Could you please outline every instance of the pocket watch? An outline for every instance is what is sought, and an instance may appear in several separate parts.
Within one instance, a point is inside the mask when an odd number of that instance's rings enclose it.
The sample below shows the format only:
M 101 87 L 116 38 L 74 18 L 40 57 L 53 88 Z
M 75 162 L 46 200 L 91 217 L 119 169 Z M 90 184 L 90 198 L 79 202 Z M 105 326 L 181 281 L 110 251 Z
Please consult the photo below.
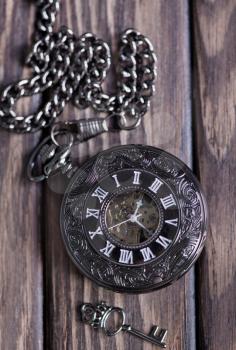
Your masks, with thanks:
M 63 240 L 70 256 L 80 271 L 99 285 L 119 292 L 146 292 L 166 286 L 179 278 L 190 268 L 201 252 L 206 237 L 207 215 L 205 200 L 197 180 L 188 167 L 181 161 L 172 155 L 155 147 L 140 145 L 125 145 L 112 148 L 102 152 L 90 159 L 74 173 L 65 192 L 61 208 L 60 223 Z
M 108 129 L 110 118 L 101 119 L 83 120 L 63 123 L 55 124 L 49 137 L 43 140 L 33 153 L 28 164 L 28 175 L 31 180 L 40 181 L 60 172 L 66 181 L 64 197 L 61 204 L 60 223 L 62 237 L 68 253 L 81 272 L 99 285 L 118 292 L 143 293 L 169 285 L 188 271 L 200 254 L 206 237 L 207 223 L 207 209 L 205 200 L 198 181 L 188 166 L 179 159 L 165 151 L 151 146 L 130 144 L 114 147 L 99 153 L 79 167 L 72 164 L 71 149 L 76 136 L 80 141 L 96 135 Z M 66 135 L 66 144 L 59 145 L 56 138 Z

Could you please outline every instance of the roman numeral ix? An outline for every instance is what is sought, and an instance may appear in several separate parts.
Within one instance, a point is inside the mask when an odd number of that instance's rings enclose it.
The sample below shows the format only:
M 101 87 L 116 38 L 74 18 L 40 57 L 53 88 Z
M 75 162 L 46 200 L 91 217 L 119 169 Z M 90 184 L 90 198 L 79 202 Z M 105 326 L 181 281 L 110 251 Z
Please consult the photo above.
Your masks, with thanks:
M 97 220 L 99 216 L 99 210 L 95 209 L 93 209 L 87 208 L 86 214 L 86 218 L 91 217 L 95 217 Z

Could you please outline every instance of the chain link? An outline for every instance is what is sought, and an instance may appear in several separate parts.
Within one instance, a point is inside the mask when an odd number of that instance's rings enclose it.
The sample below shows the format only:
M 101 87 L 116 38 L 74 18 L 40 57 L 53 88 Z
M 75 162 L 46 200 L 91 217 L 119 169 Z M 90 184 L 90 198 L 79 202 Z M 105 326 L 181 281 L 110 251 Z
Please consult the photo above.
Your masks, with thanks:
M 53 30 L 53 28 L 56 18 L 57 13 L 59 12 L 60 2 L 59 0 L 40 0 L 36 1 L 37 10 L 36 17 L 37 18 L 36 23 L 36 40 L 38 40 L 42 38 L 48 34 L 52 34 Z
M 34 71 L 31 78 L 22 80 L 5 88 L 0 97 L 0 126 L 18 132 L 33 132 L 52 124 L 57 117 L 62 113 L 65 106 L 71 99 L 78 108 L 92 107 L 95 111 L 118 114 L 120 127 L 125 129 L 137 125 L 141 118 L 148 109 L 150 98 L 153 94 L 156 71 L 156 57 L 151 43 L 145 36 L 132 29 L 126 30 L 122 36 L 119 59 L 119 76 L 117 94 L 110 96 L 104 92 L 102 86 L 111 63 L 111 54 L 108 44 L 91 33 L 87 33 L 77 38 L 72 31 L 62 26 L 58 32 L 53 32 L 53 27 L 59 7 L 59 0 L 40 0 L 37 4 L 37 40 L 27 61 Z M 40 110 L 27 116 L 19 116 L 16 112 L 15 107 L 18 100 L 23 97 L 41 93 L 49 89 L 48 100 Z

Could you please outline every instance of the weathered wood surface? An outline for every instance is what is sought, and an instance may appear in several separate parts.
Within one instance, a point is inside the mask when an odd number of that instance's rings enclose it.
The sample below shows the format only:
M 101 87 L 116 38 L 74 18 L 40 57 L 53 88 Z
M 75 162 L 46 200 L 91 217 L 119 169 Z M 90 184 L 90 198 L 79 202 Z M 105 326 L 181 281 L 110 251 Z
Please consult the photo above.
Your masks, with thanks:
M 67 255 L 61 241 L 59 225 L 60 196 L 46 184 L 42 186 L 29 183 L 24 170 L 27 156 L 36 144 L 40 135 L 13 135 L 1 130 L 0 146 L 1 204 L 0 219 L 0 349 L 100 350 L 106 348 L 117 350 L 149 350 L 155 347 L 126 334 L 121 334 L 114 338 L 106 338 L 102 332 L 97 332 L 79 322 L 78 306 L 82 301 L 95 302 L 101 299 L 126 309 L 131 324 L 147 332 L 153 323 L 169 328 L 168 350 L 236 349 L 235 330 L 235 247 L 234 238 L 235 216 L 234 208 L 235 188 L 234 181 L 235 167 L 235 65 L 236 59 L 234 38 L 236 33 L 235 1 L 198 1 L 194 2 L 163 0 L 63 0 L 57 25 L 66 24 L 79 34 L 90 30 L 109 42 L 115 52 L 120 33 L 127 27 L 134 27 L 150 37 L 158 56 L 158 68 L 157 91 L 141 127 L 131 132 L 101 136 L 77 147 L 78 160 L 80 164 L 92 155 L 113 145 L 132 143 L 142 143 L 157 146 L 175 154 L 191 166 L 192 160 L 203 184 L 210 206 L 211 224 L 207 247 L 196 269 L 197 285 L 193 268 L 185 277 L 166 289 L 146 295 L 127 295 L 114 293 L 98 287 L 79 274 Z M 25 0 L 13 1 L 0 0 L 0 80 L 2 86 L 26 75 L 27 71 L 22 66 L 25 48 L 29 46 L 34 17 L 34 4 Z M 94 111 L 80 111 L 69 105 L 60 118 L 64 120 L 94 116 Z M 27 99 L 19 107 L 25 112 L 38 103 Z M 113 69 L 106 84 L 109 91 L 115 90 Z M 193 57 L 193 75 L 191 75 L 191 57 Z
M 0 349 L 5 350 L 22 349 L 33 349 L 37 350 L 43 348 L 43 263 L 41 225 L 41 217 L 42 211 L 41 200 L 42 196 L 41 187 L 34 184 L 29 184 L 26 178 L 25 167 L 26 158 L 32 150 L 32 146 L 38 143 L 38 135 L 28 135 L 24 137 L 1 130 L 0 135 L 0 246 Z M 3 87 L 27 74 L 22 64 L 22 57 L 25 53 L 24 48 L 29 42 L 33 23 L 30 14 L 30 8 L 27 3 L 21 1 L 16 3 L 12 1 L 0 1 L 0 85 Z M 34 106 L 32 101 L 23 101 L 18 108 L 23 113 Z M 22 14 L 27 20 L 21 18 Z
M 190 141 L 190 107 L 188 33 L 188 11 L 186 2 L 172 6 L 166 2 L 148 1 L 80 1 L 63 4 L 61 22 L 70 24 L 74 31 L 80 33 L 91 31 L 114 45 L 114 50 L 120 33 L 127 27 L 135 27 L 150 37 L 159 55 L 159 76 L 157 84 L 157 94 L 152 101 L 152 108 L 146 116 L 142 127 L 132 132 L 125 132 L 115 135 L 103 135 L 78 148 L 80 162 L 101 150 L 120 143 L 148 143 L 156 146 L 160 145 L 189 162 L 191 146 Z M 95 302 L 99 300 L 105 300 L 112 305 L 122 306 L 127 310 L 130 322 L 138 328 L 147 332 L 153 323 L 168 325 L 169 331 L 170 349 L 188 349 L 193 348 L 194 338 L 189 336 L 193 331 L 192 303 L 191 299 L 192 289 L 191 273 L 185 278 L 165 290 L 145 295 L 128 295 L 116 294 L 97 287 L 79 274 L 74 265 L 70 262 L 61 242 L 58 221 L 60 203 L 52 191 L 46 188 L 46 202 L 45 211 L 52 215 L 45 215 L 46 225 L 45 255 L 46 263 L 46 304 L 48 308 L 45 316 L 46 320 L 46 347 L 50 349 L 77 349 L 79 344 L 79 349 L 102 349 L 106 347 L 113 349 L 151 349 L 155 347 L 127 334 L 121 334 L 116 337 L 108 339 L 102 334 L 78 323 L 77 306 L 81 301 Z M 88 111 L 79 113 L 70 106 L 67 113 L 62 116 L 67 119 L 68 115 L 91 116 L 94 112 Z M 111 78 L 110 89 L 115 88 Z M 177 126 L 169 128 L 170 124 Z M 176 58 L 173 66 L 173 57 Z M 187 136 L 182 138 L 183 133 Z
M 235 43 L 236 25 L 236 4 L 234 0 L 226 1 L 196 1 L 193 7 L 194 33 L 194 116 L 196 127 L 196 142 L 195 147 L 198 172 L 209 202 L 210 226 L 206 249 L 200 260 L 197 276 L 198 287 L 197 304 L 199 325 L 198 332 L 198 349 L 225 349 L 232 350 L 236 349 L 236 304 L 235 300 L 236 280 L 236 242 L 235 238 L 236 216 L 235 206 L 236 190 L 235 182 L 236 168 L 236 131 L 235 127 L 236 83 L 236 47 Z

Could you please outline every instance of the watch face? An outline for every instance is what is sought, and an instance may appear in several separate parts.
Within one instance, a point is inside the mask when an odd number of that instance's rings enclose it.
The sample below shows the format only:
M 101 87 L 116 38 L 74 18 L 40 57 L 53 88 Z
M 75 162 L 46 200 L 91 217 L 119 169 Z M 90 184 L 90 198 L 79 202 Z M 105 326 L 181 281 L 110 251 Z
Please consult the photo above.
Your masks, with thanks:
M 152 260 L 157 259 L 172 243 L 178 231 L 178 225 L 180 213 L 178 202 L 174 193 L 170 186 L 162 179 L 155 174 L 142 169 L 133 168 L 112 172 L 97 182 L 95 186 L 91 188 L 86 197 L 83 216 L 84 229 L 93 248 L 103 257 L 113 261 L 118 264 L 123 264 L 132 266 L 147 263 Z
M 153 147 L 130 145 L 115 148 L 101 153 L 78 170 L 68 187 L 62 204 L 61 219 L 62 235 L 68 251 L 76 264 L 85 274 L 99 284 L 115 290 L 133 292 L 143 292 L 164 286 L 181 276 L 192 264 L 201 251 L 205 239 L 206 227 L 206 216 L 205 203 L 197 182 L 189 168 L 176 158 L 165 152 Z
M 111 237 L 121 245 L 133 247 L 141 245 L 153 237 L 156 232 L 160 222 L 160 215 L 158 207 L 152 198 L 145 192 L 139 189 L 132 189 L 130 191 L 116 195 L 110 202 L 107 208 L 105 219 L 106 227 Z

